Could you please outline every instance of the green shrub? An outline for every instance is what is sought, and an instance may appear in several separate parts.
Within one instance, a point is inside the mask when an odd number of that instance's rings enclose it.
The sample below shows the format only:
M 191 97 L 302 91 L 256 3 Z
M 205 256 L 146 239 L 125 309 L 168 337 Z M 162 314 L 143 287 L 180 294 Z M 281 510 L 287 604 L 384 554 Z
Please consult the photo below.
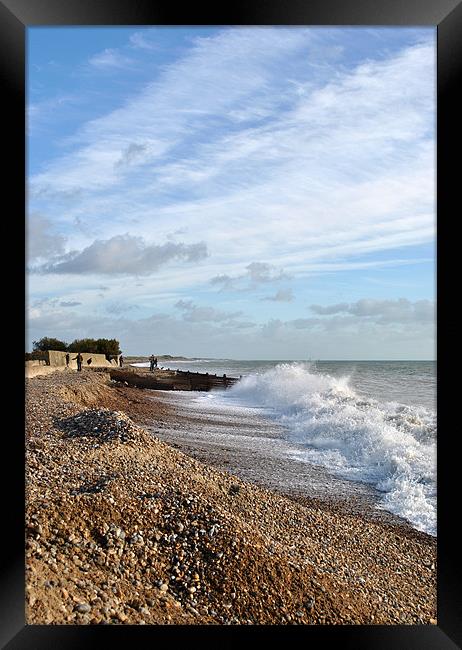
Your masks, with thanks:
M 33 341 L 33 352 L 40 351 L 54 350 L 57 351 L 66 351 L 68 348 L 67 343 L 66 343 L 55 338 L 44 337 L 38 341 Z
M 42 339 L 33 342 L 33 352 L 32 354 L 49 350 L 58 351 L 67 351 L 73 353 L 79 352 L 84 353 L 95 353 L 103 354 L 108 358 L 121 354 L 120 345 L 119 341 L 115 339 L 103 339 L 105 338 L 95 339 L 88 338 L 82 339 L 77 339 L 68 344 L 55 338 L 43 337 Z
M 77 352 L 94 353 L 105 354 L 106 357 L 119 355 L 121 353 L 119 341 L 115 339 L 95 339 L 85 338 L 87 339 L 74 340 L 67 348 L 69 352 Z

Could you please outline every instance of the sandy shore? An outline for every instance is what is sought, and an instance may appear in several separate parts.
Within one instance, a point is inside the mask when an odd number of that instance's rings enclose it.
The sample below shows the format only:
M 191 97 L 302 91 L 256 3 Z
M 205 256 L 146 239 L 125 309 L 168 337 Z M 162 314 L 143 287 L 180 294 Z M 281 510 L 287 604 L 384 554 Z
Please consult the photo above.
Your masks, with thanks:
M 263 470 L 253 483 L 233 454 L 193 444 L 186 434 L 196 426 L 180 402 L 150 391 L 114 385 L 106 374 L 88 370 L 80 374 L 68 371 L 27 380 L 26 409 L 26 565 L 27 623 L 35 624 L 436 624 L 436 540 L 395 520 L 369 516 L 360 497 L 361 507 L 353 507 L 354 499 L 341 497 L 336 503 L 303 492 L 309 484 L 291 494 L 265 487 Z

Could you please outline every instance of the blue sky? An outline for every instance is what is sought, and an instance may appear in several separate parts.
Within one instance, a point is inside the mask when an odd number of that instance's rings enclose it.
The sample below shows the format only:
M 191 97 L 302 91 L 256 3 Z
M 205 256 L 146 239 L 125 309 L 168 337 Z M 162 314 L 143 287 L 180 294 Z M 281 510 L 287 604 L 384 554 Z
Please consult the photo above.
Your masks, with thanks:
M 322 359 L 434 359 L 435 243 L 435 29 L 394 28 L 226 27 L 39 28 L 28 28 L 28 207 L 27 224 L 28 282 L 27 346 L 44 335 L 70 340 L 89 336 L 119 338 L 125 354 L 163 353 L 238 358 L 296 359 L 310 357 Z

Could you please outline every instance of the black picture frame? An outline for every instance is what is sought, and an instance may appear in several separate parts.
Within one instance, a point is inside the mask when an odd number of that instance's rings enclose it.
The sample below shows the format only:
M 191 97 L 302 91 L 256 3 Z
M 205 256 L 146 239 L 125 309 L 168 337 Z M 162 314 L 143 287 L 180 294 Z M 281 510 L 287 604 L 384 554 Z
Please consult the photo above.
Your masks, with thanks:
M 97 647 L 104 648 L 116 643 L 144 644 L 165 635 L 170 643 L 182 634 L 189 644 L 203 636 L 222 644 L 234 644 L 242 639 L 257 643 L 267 631 L 275 641 L 289 642 L 298 640 L 316 645 L 329 643 L 357 650 L 395 648 L 401 650 L 450 649 L 462 647 L 462 611 L 460 545 L 457 531 L 458 471 L 460 461 L 454 449 L 458 422 L 451 423 L 451 413 L 456 413 L 458 385 L 446 374 L 455 353 L 456 320 L 447 297 L 457 272 L 458 252 L 452 230 L 456 217 L 459 165 L 457 160 L 459 124 L 462 107 L 458 95 L 462 64 L 462 2 L 458 0 L 285 0 L 241 0 L 223 5 L 208 6 L 191 3 L 183 8 L 161 0 L 0 0 L 0 77 L 4 94 L 4 135 L 12 135 L 12 146 L 3 149 L 7 167 L 3 190 L 4 222 L 15 226 L 13 240 L 9 230 L 4 232 L 4 240 L 14 252 L 12 261 L 4 271 L 4 318 L 9 326 L 8 362 L 4 409 L 16 414 L 12 425 L 2 427 L 5 464 L 11 468 L 10 476 L 3 468 L 2 567 L 0 578 L 0 644 L 9 650 Z M 437 202 L 438 374 L 438 421 L 440 434 L 438 448 L 438 626 L 274 626 L 187 626 L 156 627 L 146 626 L 34 626 L 25 624 L 24 543 L 24 398 L 23 347 L 25 328 L 21 310 L 26 298 L 21 282 L 25 272 L 25 182 L 25 34 L 27 28 L 39 25 L 368 25 L 433 26 L 437 28 L 438 88 L 437 121 Z M 16 313 L 17 325 L 10 326 L 12 313 Z

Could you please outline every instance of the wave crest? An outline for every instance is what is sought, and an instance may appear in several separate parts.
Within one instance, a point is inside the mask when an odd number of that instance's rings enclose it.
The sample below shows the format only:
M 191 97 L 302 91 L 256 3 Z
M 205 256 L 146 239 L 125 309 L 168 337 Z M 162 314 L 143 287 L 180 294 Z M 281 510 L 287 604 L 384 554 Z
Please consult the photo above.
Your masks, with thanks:
M 383 493 L 382 507 L 408 519 L 416 528 L 436 535 L 436 414 L 425 407 L 408 406 L 394 402 L 381 402 L 359 396 L 350 385 L 350 376 L 335 377 L 317 372 L 311 363 L 291 363 L 279 365 L 265 372 L 245 377 L 231 389 L 230 395 L 259 406 L 269 407 L 271 415 L 286 427 L 290 439 L 297 444 L 299 450 L 293 453 L 300 459 L 323 466 L 342 477 L 372 484 Z

